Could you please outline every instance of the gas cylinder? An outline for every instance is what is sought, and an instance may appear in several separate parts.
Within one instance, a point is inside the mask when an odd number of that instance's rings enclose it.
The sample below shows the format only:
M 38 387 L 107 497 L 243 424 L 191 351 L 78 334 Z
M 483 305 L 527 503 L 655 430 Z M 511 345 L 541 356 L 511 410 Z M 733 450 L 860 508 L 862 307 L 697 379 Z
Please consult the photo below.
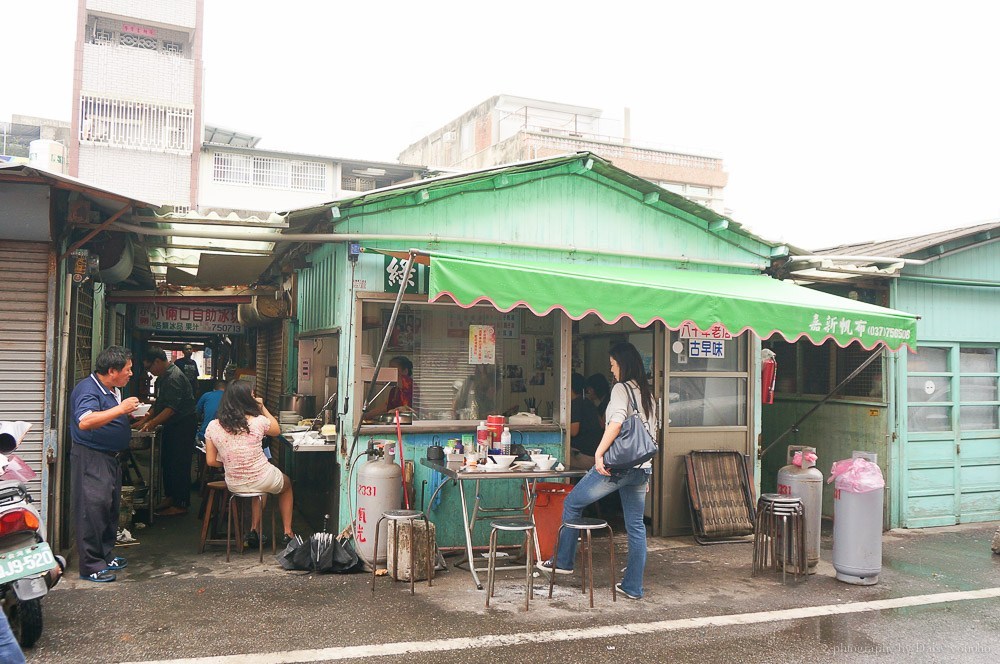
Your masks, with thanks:
M 780 469 L 777 476 L 777 489 L 779 494 L 797 497 L 802 501 L 805 520 L 805 544 L 808 574 L 815 574 L 820 556 L 823 473 L 815 465 L 816 459 L 815 448 L 803 446 L 788 446 L 787 465 Z
M 355 539 L 360 555 L 366 560 L 374 562 L 386 561 L 387 543 L 387 522 L 383 522 L 378 534 L 378 551 L 374 551 L 375 529 L 379 519 L 386 511 L 400 508 L 402 497 L 402 475 L 400 466 L 395 463 L 395 442 L 387 442 L 382 445 L 382 455 L 371 458 L 359 467 L 357 481 L 355 525 Z

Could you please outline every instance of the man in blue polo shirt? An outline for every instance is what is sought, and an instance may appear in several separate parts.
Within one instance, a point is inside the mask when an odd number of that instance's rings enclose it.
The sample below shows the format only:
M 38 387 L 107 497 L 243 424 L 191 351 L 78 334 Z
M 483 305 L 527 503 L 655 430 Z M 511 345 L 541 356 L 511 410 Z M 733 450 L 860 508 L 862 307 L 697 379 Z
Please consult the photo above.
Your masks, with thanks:
M 136 396 L 122 400 L 120 388 L 125 387 L 132 375 L 131 351 L 119 346 L 111 346 L 100 353 L 96 360 L 93 373 L 76 385 L 71 396 L 71 492 L 80 575 L 81 579 L 97 582 L 110 582 L 116 579 L 115 570 L 126 568 L 127 560 L 112 555 L 116 537 L 122 478 L 119 462 L 119 454 L 128 448 L 131 435 L 128 415 L 140 405 Z

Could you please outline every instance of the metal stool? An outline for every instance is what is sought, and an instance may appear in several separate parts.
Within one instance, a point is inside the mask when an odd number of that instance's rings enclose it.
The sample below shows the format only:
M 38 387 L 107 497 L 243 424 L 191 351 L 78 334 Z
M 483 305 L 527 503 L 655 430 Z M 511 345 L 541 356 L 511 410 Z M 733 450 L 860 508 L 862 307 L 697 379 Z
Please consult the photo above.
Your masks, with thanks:
M 239 519 L 238 504 L 237 505 L 237 510 L 233 510 L 233 501 L 236 499 L 255 499 L 259 502 L 261 511 L 261 523 L 260 528 L 261 532 L 258 533 L 259 561 L 263 563 L 263 547 L 264 537 L 263 530 L 264 510 L 265 510 L 264 499 L 265 493 L 256 492 L 254 493 L 231 493 L 228 502 L 227 535 L 227 554 L 226 561 L 230 562 L 231 532 L 234 519 Z M 272 505 L 271 514 L 271 529 L 272 553 L 276 553 L 275 524 L 274 509 Z M 237 526 L 237 537 L 240 538 L 240 527 L 238 521 Z M 242 540 L 241 538 L 238 547 L 239 552 L 242 553 Z
M 533 593 L 533 551 L 535 525 L 531 520 L 509 519 L 507 520 L 491 522 L 491 531 L 489 543 L 487 593 L 486 602 L 486 608 L 490 606 L 490 600 L 494 593 L 494 584 L 496 569 L 496 557 L 497 535 L 499 531 L 523 533 L 526 562 L 526 584 L 525 611 L 529 610 L 529 603 Z
M 580 532 L 580 547 L 585 555 L 581 557 L 581 567 L 582 589 L 583 593 L 587 593 L 589 585 L 590 601 L 590 608 L 594 607 L 594 593 L 592 550 L 592 532 L 596 530 L 607 529 L 609 534 L 610 566 L 610 578 L 613 602 L 617 602 L 617 595 L 615 577 L 615 556 L 613 532 L 607 521 L 595 518 L 582 517 L 580 518 L 563 521 L 558 530 L 556 539 L 557 549 L 564 528 Z M 552 598 L 555 574 L 554 568 L 550 577 L 549 598 Z M 557 557 L 553 556 L 553 567 Z
M 776 572 L 780 563 L 782 574 L 782 583 L 786 581 L 786 573 L 791 566 L 794 580 L 798 580 L 799 575 L 807 576 L 807 562 L 805 550 L 805 522 L 803 505 L 800 498 L 777 494 L 762 494 L 758 502 L 755 523 L 754 546 L 751 576 L 756 576 L 767 568 Z
M 221 544 L 225 541 L 218 537 L 209 538 L 209 530 L 214 536 L 221 528 L 221 518 L 227 514 L 228 487 L 224 481 L 212 481 L 205 484 L 206 496 L 203 502 L 202 516 L 203 520 L 198 551 L 199 554 L 203 553 L 207 544 Z M 238 541 L 238 552 L 242 552 L 242 542 Z M 217 503 L 215 498 L 217 493 L 220 496 Z M 237 539 L 240 533 L 237 529 Z M 212 523 L 213 519 L 215 523 L 213 527 Z
M 376 522 L 374 539 L 372 567 L 373 571 L 372 584 L 372 595 L 374 595 L 378 567 L 376 561 L 378 550 L 379 530 L 383 521 L 390 520 L 396 523 L 393 533 L 393 568 L 398 575 L 398 546 L 399 522 L 406 521 L 409 527 L 410 553 L 410 587 L 411 595 L 414 595 L 415 575 L 415 544 L 413 523 L 417 518 L 424 521 L 427 534 L 427 553 L 426 557 L 428 586 L 432 587 L 433 545 L 432 547 L 430 525 L 425 513 L 417 510 L 388 510 Z

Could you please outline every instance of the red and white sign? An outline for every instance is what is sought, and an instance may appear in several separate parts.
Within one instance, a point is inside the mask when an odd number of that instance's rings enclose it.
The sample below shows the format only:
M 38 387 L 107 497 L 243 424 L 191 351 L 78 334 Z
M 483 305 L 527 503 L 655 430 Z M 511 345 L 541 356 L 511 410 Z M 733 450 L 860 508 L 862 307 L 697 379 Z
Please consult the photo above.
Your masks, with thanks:
M 121 32 L 151 37 L 156 37 L 156 30 L 153 28 L 128 24 L 122 24 Z
M 700 330 L 697 326 L 690 322 L 686 322 L 679 327 L 679 339 L 698 339 L 721 340 L 727 340 L 732 339 L 732 335 L 725 328 L 721 323 L 716 323 L 706 330 Z
M 166 304 L 142 303 L 136 307 L 136 327 L 143 330 L 219 334 L 241 334 L 244 326 L 238 322 L 236 306 L 225 306 Z

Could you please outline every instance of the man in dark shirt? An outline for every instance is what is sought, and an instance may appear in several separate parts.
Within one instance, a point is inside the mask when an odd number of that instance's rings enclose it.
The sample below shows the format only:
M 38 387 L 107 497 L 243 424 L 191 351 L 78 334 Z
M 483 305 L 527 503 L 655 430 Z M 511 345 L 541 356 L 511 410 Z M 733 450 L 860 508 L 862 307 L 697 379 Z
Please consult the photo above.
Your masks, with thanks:
M 116 579 L 115 571 L 126 567 L 127 561 L 121 557 L 113 557 L 112 552 L 116 539 L 122 476 L 119 463 L 119 453 L 127 449 L 131 437 L 128 415 L 140 405 L 138 399 L 132 396 L 122 401 L 120 389 L 127 384 L 132 374 L 131 354 L 126 348 L 111 346 L 100 353 L 96 359 L 94 372 L 77 384 L 71 395 L 71 493 L 80 575 L 81 579 L 97 582 L 110 582 Z
M 593 403 L 584 397 L 585 378 L 580 374 L 574 372 L 571 376 L 571 453 L 570 466 L 574 469 L 584 469 L 589 470 L 594 464 L 594 455 L 602 437 L 603 431 L 600 425 L 597 411 Z
M 174 365 L 180 369 L 187 378 L 191 384 L 193 395 L 197 395 L 197 382 L 200 372 L 197 362 L 192 358 L 193 348 L 191 344 L 185 344 L 183 351 L 183 358 L 175 360 Z
M 190 495 L 190 471 L 197 427 L 194 398 L 189 380 L 176 365 L 168 363 L 165 352 L 159 347 L 151 347 L 145 352 L 143 364 L 146 370 L 157 378 L 155 385 L 155 404 L 148 414 L 132 426 L 142 431 L 150 431 L 163 424 L 161 444 L 161 459 L 163 472 L 165 499 L 157 508 L 156 516 L 170 516 L 187 514 Z

